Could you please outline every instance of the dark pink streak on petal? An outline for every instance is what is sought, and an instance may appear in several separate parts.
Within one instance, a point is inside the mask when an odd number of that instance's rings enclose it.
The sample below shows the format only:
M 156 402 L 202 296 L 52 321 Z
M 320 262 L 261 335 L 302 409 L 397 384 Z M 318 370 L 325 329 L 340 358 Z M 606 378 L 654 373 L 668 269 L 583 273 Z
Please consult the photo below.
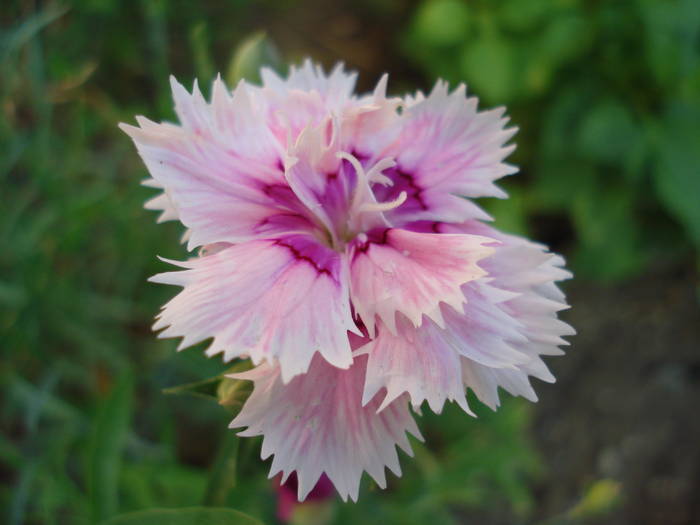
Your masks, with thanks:
M 304 261 L 311 265 L 320 274 L 325 274 L 336 280 L 339 273 L 339 259 L 336 253 L 313 239 L 305 235 L 294 235 L 275 240 L 274 244 L 288 249 L 295 258 L 300 261 Z
M 393 181 L 393 186 L 384 186 L 377 183 L 373 188 L 377 200 L 381 202 L 395 200 L 403 190 L 407 195 L 407 200 L 401 206 L 402 211 L 424 211 L 428 209 L 428 205 L 425 200 L 423 193 L 424 189 L 418 183 L 415 176 L 409 171 L 401 169 L 400 165 L 383 171 L 385 175 Z
M 445 223 L 440 222 L 436 221 L 415 221 L 402 225 L 402 228 L 412 231 L 420 233 L 454 233 L 456 232 L 447 231 L 445 227 Z
M 363 241 L 359 239 L 355 239 L 354 244 L 353 259 L 359 255 L 365 253 L 369 250 L 371 245 L 382 245 L 387 244 L 389 233 L 392 228 L 376 228 L 366 233 L 367 240 Z
M 279 206 L 295 212 L 301 215 L 305 215 L 308 213 L 307 209 L 288 185 L 283 183 L 277 183 L 273 184 L 266 184 L 262 186 L 263 193 L 272 200 L 275 204 Z

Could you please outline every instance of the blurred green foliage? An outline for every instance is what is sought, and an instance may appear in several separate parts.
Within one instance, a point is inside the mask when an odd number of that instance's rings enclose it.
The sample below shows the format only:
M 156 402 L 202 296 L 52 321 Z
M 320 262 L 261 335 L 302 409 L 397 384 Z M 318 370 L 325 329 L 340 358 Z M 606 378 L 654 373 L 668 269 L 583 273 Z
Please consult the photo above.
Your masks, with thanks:
M 261 525 L 260 521 L 237 511 L 225 508 L 199 507 L 191 507 L 180 509 L 155 509 L 130 513 L 106 521 L 104 525 L 151 525 L 155 524 L 162 525 Z
M 534 224 L 549 223 L 543 228 L 574 230 L 561 246 L 573 255 L 573 267 L 579 275 L 608 280 L 630 277 L 656 263 L 665 263 L 700 246 L 700 5 L 696 0 L 631 0 L 627 2 L 589 2 L 581 0 L 515 0 L 493 1 L 426 0 L 421 2 L 401 43 L 407 59 L 413 60 L 431 76 L 440 76 L 454 83 L 465 82 L 487 106 L 506 104 L 519 129 L 519 147 L 514 159 L 525 175 L 504 184 L 518 203 L 495 203 L 490 207 L 499 222 L 524 233 Z M 553 241 L 561 241 L 561 234 L 555 230 Z
M 229 506 L 274 523 L 274 493 L 255 439 L 236 441 L 226 427 L 242 391 L 233 382 L 218 383 L 226 365 L 203 357 L 199 348 L 175 355 L 175 342 L 155 339 L 149 321 L 173 291 L 145 283 L 148 276 L 163 270 L 155 255 L 183 258 L 177 224 L 157 225 L 141 205 L 153 192 L 137 184 L 146 174 L 130 142 L 115 126 L 139 113 L 157 119 L 174 119 L 167 81 L 169 73 L 207 85 L 218 70 L 231 82 L 254 71 L 256 62 L 279 60 L 257 29 L 284 40 L 279 28 L 298 10 L 317 10 L 313 2 L 235 0 L 230 2 L 75 0 L 68 2 L 10 0 L 0 14 L 0 180 L 0 335 L 2 400 L 0 454 L 2 521 L 9 524 L 91 524 L 124 513 L 159 507 Z M 402 71 L 396 85 L 414 86 L 416 79 L 466 81 L 487 105 L 507 104 L 520 131 L 516 158 L 525 175 L 506 183 L 512 199 L 488 204 L 503 228 L 518 231 L 537 230 L 574 256 L 575 267 L 585 275 L 613 280 L 630 276 L 653 262 L 691 253 L 700 243 L 698 4 L 694 1 L 587 2 L 572 0 L 373 2 L 355 2 L 351 8 L 397 20 L 389 38 L 405 61 L 380 67 Z M 403 458 L 404 476 L 382 492 L 365 480 L 360 503 L 336 508 L 337 523 L 459 523 L 464 515 L 495 516 L 505 522 L 529 520 L 534 512 L 533 484 L 541 470 L 529 437 L 530 407 L 510 398 L 496 415 L 479 407 L 476 421 L 449 406 L 440 417 L 427 413 L 420 419 L 428 444 L 415 443 L 416 459 Z M 215 378 L 190 389 L 201 396 L 163 396 L 163 388 Z M 290 40 L 284 59 L 307 52 Z M 112 523 L 137 523 L 133 514 Z M 360 31 L 345 21 L 338 31 Z M 266 27 L 268 18 L 284 21 Z M 221 403 L 201 398 L 219 396 Z

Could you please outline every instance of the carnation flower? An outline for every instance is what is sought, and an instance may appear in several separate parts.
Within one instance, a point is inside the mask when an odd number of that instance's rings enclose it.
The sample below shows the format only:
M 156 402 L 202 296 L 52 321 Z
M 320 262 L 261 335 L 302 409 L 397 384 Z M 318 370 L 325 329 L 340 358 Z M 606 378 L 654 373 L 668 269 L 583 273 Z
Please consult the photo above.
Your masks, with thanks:
M 555 282 L 568 277 L 561 258 L 524 239 L 499 232 L 484 222 L 491 218 L 469 198 L 507 196 L 493 182 L 517 170 L 503 161 L 514 148 L 506 144 L 516 131 L 507 127 L 503 109 L 478 111 L 476 98 L 467 98 L 463 84 L 451 92 L 440 80 L 430 93 L 390 99 L 386 94 L 386 74 L 371 95 L 354 95 L 355 76 L 338 66 L 328 75 L 308 61 L 284 79 L 263 68 L 261 87 L 241 81 L 231 93 L 217 77 L 208 103 L 195 85 L 192 94 L 172 80 L 178 125 L 137 118 L 139 126 L 121 125 L 134 141 L 153 179 L 147 183 L 164 191 L 146 206 L 163 212 L 160 220 L 179 219 L 185 226 L 188 249 L 200 248 L 199 256 L 183 262 L 168 261 L 184 269 L 157 275 L 151 281 L 179 286 L 184 289 L 163 307 L 154 328 L 163 330 L 159 337 L 182 337 L 181 349 L 211 338 L 207 355 L 223 354 L 223 359 L 250 358 L 257 367 L 236 377 L 254 382 L 253 392 L 231 426 L 243 436 L 263 435 L 262 458 L 274 455 L 270 475 L 297 473 L 299 500 L 303 500 L 325 472 L 343 498 L 357 499 L 360 479 L 364 470 L 383 488 L 386 468 L 401 475 L 396 446 L 411 454 L 407 433 L 421 438 L 410 408 L 426 403 L 437 413 L 451 400 L 471 414 L 465 395 L 467 387 L 492 409 L 499 405 L 498 388 L 536 401 L 528 376 L 554 381 L 541 356 L 559 354 L 563 336 L 574 333 L 556 314 L 567 305 Z

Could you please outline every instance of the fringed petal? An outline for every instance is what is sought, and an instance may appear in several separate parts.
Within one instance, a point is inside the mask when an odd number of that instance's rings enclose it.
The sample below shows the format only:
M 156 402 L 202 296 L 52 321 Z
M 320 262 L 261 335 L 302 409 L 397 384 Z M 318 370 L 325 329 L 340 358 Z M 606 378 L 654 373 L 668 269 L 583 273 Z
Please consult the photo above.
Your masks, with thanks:
M 395 314 L 400 311 L 416 326 L 420 326 L 424 314 L 441 324 L 439 305 L 444 302 L 460 312 L 464 299 L 460 286 L 465 283 L 483 276 L 486 272 L 476 264 L 494 250 L 483 245 L 494 241 L 481 236 L 424 234 L 397 229 L 387 229 L 372 232 L 367 236 L 359 237 L 351 249 L 351 294 L 354 307 L 369 331 L 370 335 L 374 334 L 375 316 L 379 316 L 385 326 L 393 333 L 397 332 Z
M 472 203 L 461 197 L 506 197 L 505 193 L 494 185 L 494 181 L 505 175 L 515 173 L 518 169 L 503 162 L 515 147 L 505 145 L 516 132 L 516 128 L 505 128 L 508 119 L 503 117 L 504 108 L 478 112 L 476 98 L 467 98 L 465 85 L 460 85 L 451 94 L 445 82 L 439 81 L 428 96 L 409 99 L 399 120 L 394 124 L 393 133 L 384 133 L 371 150 L 366 152 L 375 158 L 394 157 L 397 163 L 395 170 L 388 174 L 395 182 L 394 186 L 375 188 L 378 200 L 391 200 L 397 192 L 407 190 L 409 194 L 407 205 L 393 211 L 389 218 L 397 225 L 412 221 L 429 220 L 460 222 L 470 219 L 484 219 L 489 217 Z
M 362 394 L 367 358 L 358 355 L 350 369 L 342 370 L 331 366 L 317 356 L 313 360 L 307 373 L 286 384 L 281 380 L 279 368 L 267 364 L 235 377 L 255 381 L 254 391 L 239 414 L 231 424 L 231 428 L 248 427 L 238 435 L 245 436 L 263 435 L 262 459 L 274 455 L 270 473 L 271 477 L 282 471 L 284 480 L 292 471 L 298 475 L 298 499 L 303 500 L 324 472 L 330 478 L 343 500 L 357 500 L 362 473 L 366 471 L 382 489 L 386 486 L 385 470 L 386 466 L 397 476 L 401 475 L 396 446 L 412 455 L 407 433 L 422 439 L 408 406 L 408 399 L 404 397 L 396 399 L 379 412 L 380 398 L 376 398 L 362 406 Z
M 141 117 L 137 119 L 139 127 L 124 124 L 120 127 L 130 135 L 156 184 L 164 189 L 171 203 L 167 217 L 176 211 L 178 217 L 190 231 L 188 249 L 216 242 L 243 242 L 276 234 L 311 230 L 313 225 L 297 198 L 290 192 L 281 200 L 278 187 L 287 187 L 281 164 L 283 153 L 253 106 L 245 84 L 241 83 L 232 96 L 218 78 L 214 84 L 212 102 L 208 105 L 197 88 L 190 94 L 173 79 L 173 92 L 181 125 L 155 123 Z M 165 205 L 161 199 L 148 205 L 152 207 Z
M 213 340 L 207 351 L 208 356 L 223 353 L 225 361 L 248 354 L 256 364 L 266 360 L 278 360 L 284 381 L 306 371 L 315 352 L 320 352 L 324 359 L 338 367 L 347 368 L 353 362 L 347 334 L 348 329 L 359 333 L 351 317 L 348 289 L 347 263 L 344 258 L 307 237 L 294 236 L 270 241 L 254 241 L 229 247 L 209 255 L 181 263 L 185 270 L 160 274 L 150 279 L 154 282 L 183 286 L 183 290 L 163 308 L 153 329 L 166 328 L 159 337 L 183 337 L 180 348 L 185 348 L 209 338 Z

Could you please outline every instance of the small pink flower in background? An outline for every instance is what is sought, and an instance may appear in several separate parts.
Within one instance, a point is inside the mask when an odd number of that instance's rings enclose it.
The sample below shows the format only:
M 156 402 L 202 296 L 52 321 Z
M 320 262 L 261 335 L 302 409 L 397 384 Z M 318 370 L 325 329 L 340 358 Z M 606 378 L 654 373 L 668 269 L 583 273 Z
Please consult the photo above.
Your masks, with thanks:
M 264 69 L 262 87 L 241 82 L 231 93 L 218 78 L 208 103 L 195 85 L 192 95 L 173 80 L 173 91 L 180 124 L 156 123 L 137 116 L 139 127 L 121 125 L 134 141 L 153 179 L 148 183 L 164 191 L 146 207 L 162 211 L 161 220 L 178 219 L 186 226 L 188 249 L 200 248 L 199 257 L 175 264 L 183 270 L 153 276 L 152 281 L 180 286 L 184 289 L 164 306 L 155 325 L 162 337 L 182 337 L 181 349 L 212 337 L 207 355 L 222 354 L 224 359 L 250 358 L 257 367 L 236 377 L 253 381 L 255 389 L 231 427 L 246 427 L 241 436 L 263 435 L 262 458 L 274 456 L 270 475 L 297 473 L 299 500 L 303 500 L 325 472 L 343 499 L 357 499 L 360 479 L 364 470 L 382 487 L 386 486 L 385 467 L 400 476 L 396 445 L 411 455 L 407 432 L 421 439 L 410 409 L 425 403 L 439 413 L 446 401 L 454 401 L 470 414 L 464 391 L 470 387 L 481 401 L 495 409 L 498 405 L 498 387 L 536 401 L 528 376 L 554 381 L 540 356 L 557 355 L 572 329 L 556 317 L 566 301 L 554 282 L 568 277 L 561 258 L 522 238 L 506 235 L 485 224 L 491 218 L 468 198 L 506 196 L 493 182 L 517 170 L 503 161 L 514 148 L 505 144 L 514 135 L 501 109 L 478 112 L 476 99 L 466 97 L 463 84 L 452 92 L 440 81 L 429 94 L 387 98 L 385 75 L 371 95 L 353 95 L 355 76 L 337 67 L 328 75 L 308 61 L 284 79 Z
M 277 483 L 277 516 L 280 521 L 284 523 L 303 523 L 310 520 L 304 520 L 304 516 L 300 516 L 302 510 L 306 507 L 313 512 L 315 518 L 314 522 L 319 523 L 326 522 L 318 519 L 322 513 L 321 508 L 325 509 L 334 499 L 334 491 L 333 484 L 326 475 L 322 475 L 303 503 L 298 502 L 297 496 L 298 486 L 298 481 L 296 475 L 292 474 L 284 483 Z

